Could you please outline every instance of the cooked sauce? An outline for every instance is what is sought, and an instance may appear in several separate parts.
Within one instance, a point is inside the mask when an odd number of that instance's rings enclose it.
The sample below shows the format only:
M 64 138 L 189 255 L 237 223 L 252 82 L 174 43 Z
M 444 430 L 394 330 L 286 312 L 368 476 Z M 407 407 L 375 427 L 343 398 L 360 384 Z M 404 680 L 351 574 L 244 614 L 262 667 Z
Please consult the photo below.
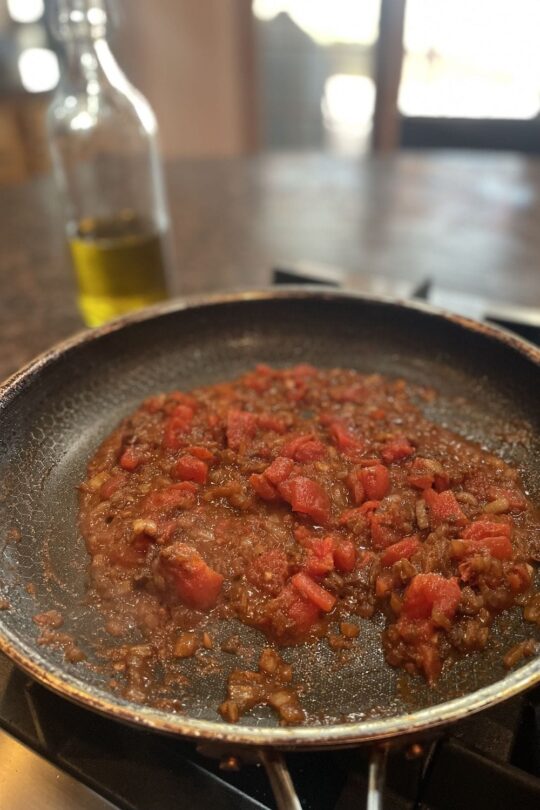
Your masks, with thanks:
M 447 658 L 485 648 L 494 616 L 522 603 L 526 619 L 539 622 L 540 606 L 532 588 L 532 561 L 538 554 L 539 516 L 520 484 L 518 472 L 502 460 L 424 417 L 419 403 L 436 394 L 407 386 L 405 382 L 343 369 L 321 370 L 302 365 L 283 370 L 261 366 L 237 379 L 187 392 L 175 391 L 148 399 L 105 440 L 89 464 L 87 480 L 81 486 L 80 523 L 91 559 L 90 595 L 105 615 L 110 636 L 118 641 L 109 653 L 127 698 L 149 702 L 157 661 L 165 683 L 179 679 L 178 662 L 213 646 L 212 629 L 233 617 L 259 630 L 268 640 L 256 671 L 237 668 L 224 685 L 220 714 L 231 722 L 257 704 L 270 704 L 284 723 L 301 723 L 303 714 L 294 675 L 277 649 L 325 637 L 336 652 L 358 643 L 358 617 L 368 618 L 382 611 L 388 619 L 381 640 L 388 663 L 435 683 Z M 144 643 L 128 644 L 124 634 L 135 625 L 142 634 Z M 229 645 L 233 654 L 242 645 L 233 635 Z M 531 652 L 531 645 L 515 656 L 516 660 Z

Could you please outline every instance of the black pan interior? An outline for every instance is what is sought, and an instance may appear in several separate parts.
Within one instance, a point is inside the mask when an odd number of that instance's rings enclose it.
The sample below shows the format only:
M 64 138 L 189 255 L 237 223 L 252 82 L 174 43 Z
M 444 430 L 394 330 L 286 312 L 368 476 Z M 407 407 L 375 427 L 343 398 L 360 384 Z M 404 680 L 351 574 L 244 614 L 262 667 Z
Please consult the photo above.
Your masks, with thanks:
M 540 428 L 537 402 L 540 368 L 532 350 L 528 355 L 487 332 L 469 330 L 457 321 L 400 304 L 334 295 L 299 292 L 214 302 L 168 312 L 83 341 L 27 374 L 0 402 L 0 593 L 12 606 L 0 614 L 0 627 L 9 630 L 39 665 L 69 672 L 86 689 L 108 692 L 103 674 L 93 666 L 96 641 L 105 636 L 99 615 L 87 609 L 84 599 L 86 552 L 77 531 L 77 485 L 84 476 L 87 461 L 102 438 L 148 394 L 177 387 L 185 389 L 231 377 L 260 362 L 283 365 L 306 361 L 323 367 L 340 366 L 401 377 L 437 388 L 442 395 L 431 415 L 520 465 L 528 491 L 540 502 Z M 379 630 L 373 622 L 362 623 L 358 654 L 341 669 L 326 644 L 284 652 L 299 679 L 308 686 L 304 704 L 311 714 L 324 710 L 330 722 L 399 715 L 414 708 L 437 704 L 505 677 L 500 653 L 532 632 L 516 615 L 499 624 L 492 647 L 483 655 L 461 661 L 444 673 L 436 688 L 429 690 L 420 679 L 403 676 L 385 665 L 378 640 Z M 88 656 L 88 663 L 68 665 L 60 652 L 34 644 L 38 631 L 31 616 L 56 606 L 66 616 L 65 630 L 73 634 Z M 183 699 L 188 716 L 218 721 L 215 707 L 223 699 L 226 674 L 236 665 L 234 657 L 221 652 L 221 673 L 196 679 Z M 263 639 L 256 631 L 238 628 L 255 661 Z M 242 720 L 249 725 L 272 726 L 276 722 L 265 709 Z M 505 440 L 509 425 L 515 430 L 512 441 Z M 20 531 L 21 540 L 13 539 L 13 527 Z M 31 582 L 37 593 L 27 592 Z

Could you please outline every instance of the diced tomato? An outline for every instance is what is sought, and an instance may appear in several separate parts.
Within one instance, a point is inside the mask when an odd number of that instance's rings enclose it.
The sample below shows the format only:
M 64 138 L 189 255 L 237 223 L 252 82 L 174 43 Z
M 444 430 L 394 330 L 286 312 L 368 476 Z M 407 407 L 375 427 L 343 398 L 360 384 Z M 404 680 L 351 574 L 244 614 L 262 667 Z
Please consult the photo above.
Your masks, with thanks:
M 383 566 L 390 566 L 402 559 L 410 559 L 420 548 L 421 544 L 417 535 L 413 535 L 395 543 L 386 548 L 380 559 Z
M 315 438 L 314 434 L 303 434 L 287 441 L 283 446 L 281 450 L 281 455 L 291 458 L 298 462 L 308 462 L 321 459 L 325 453 L 325 448 L 324 444 Z
M 278 456 L 265 470 L 263 474 L 270 482 L 272 484 L 276 485 L 286 480 L 291 473 L 295 463 L 289 458 Z
M 286 555 L 281 549 L 272 549 L 259 555 L 258 557 L 254 559 L 247 571 L 247 579 L 253 584 L 260 589 L 275 595 L 281 590 L 287 580 L 289 567 Z
M 502 560 L 509 560 L 512 556 L 512 546 L 509 537 L 504 535 L 483 537 L 466 541 L 467 545 L 467 551 L 470 553 L 477 553 L 480 551 L 485 551 L 495 558 Z
M 195 503 L 195 494 L 197 491 L 197 486 L 191 482 L 181 482 L 151 493 L 144 500 L 144 508 L 152 511 L 167 510 L 177 508 L 190 509 Z
M 321 558 L 333 553 L 336 543 L 335 538 L 331 535 L 327 535 L 323 537 L 313 537 L 310 543 L 310 548 Z
M 248 444 L 251 439 L 255 436 L 257 429 L 257 416 L 251 413 L 234 409 L 230 409 L 227 415 L 227 441 L 229 449 L 239 450 L 242 445 Z
M 333 555 L 331 554 L 321 558 L 311 552 L 308 555 L 304 568 L 306 573 L 312 577 L 316 578 L 325 576 L 334 569 L 334 564 Z
M 388 469 L 379 463 L 371 467 L 365 467 L 360 472 L 360 477 L 368 500 L 380 500 L 388 493 L 390 486 L 390 479 Z
M 514 489 L 507 489 L 503 487 L 495 486 L 490 486 L 487 491 L 488 497 L 494 500 L 496 499 L 503 498 L 507 500 L 509 504 L 510 511 L 515 511 L 517 512 L 525 510 L 527 506 L 527 500 L 521 493 Z
M 386 463 L 390 463 L 401 460 L 408 457 L 414 453 L 414 448 L 405 437 L 400 437 L 386 443 L 382 449 L 381 452 L 382 457 Z
M 377 509 L 380 504 L 380 500 L 369 500 L 364 502 L 361 506 L 358 511 L 362 514 L 367 514 Z
M 212 452 L 208 449 L 201 446 L 196 445 L 186 447 L 186 453 L 190 454 L 203 461 L 210 462 L 214 461 L 214 456 Z
M 104 500 L 108 499 L 126 483 L 126 477 L 124 473 L 119 473 L 111 476 L 108 480 L 104 482 L 100 488 L 100 497 Z
M 510 524 L 505 521 L 497 521 L 485 519 L 480 519 L 472 523 L 463 530 L 461 537 L 465 539 L 480 540 L 486 537 L 500 536 L 501 535 L 510 538 L 511 530 Z
M 449 619 L 454 616 L 461 597 L 461 591 L 456 578 L 447 579 L 440 575 L 432 573 L 417 574 L 411 581 L 405 593 L 402 606 L 402 616 L 411 619 L 426 619 L 431 617 L 433 610 L 442 613 Z
M 354 470 L 346 477 L 346 483 L 350 491 L 354 503 L 358 505 L 362 503 L 365 498 L 366 493 L 361 479 L 359 470 Z
M 293 624 L 292 631 L 294 635 L 299 636 L 308 632 L 318 620 L 320 615 L 320 610 L 314 602 L 301 596 L 294 586 L 288 585 L 290 590 L 286 592 L 288 604 L 286 613 Z
M 448 490 L 438 493 L 432 489 L 428 489 L 423 491 L 423 496 L 428 508 L 432 526 L 437 526 L 443 523 L 451 523 L 460 526 L 464 526 L 468 521 L 452 491 Z
M 342 573 L 348 573 L 354 570 L 357 557 L 356 547 L 352 541 L 344 539 L 338 543 L 333 553 L 335 568 Z
M 309 548 L 314 537 L 310 529 L 303 525 L 297 525 L 293 530 L 293 534 L 297 542 L 304 547 Z
M 174 595 L 183 603 L 189 607 L 201 610 L 209 610 L 216 604 L 222 588 L 223 576 L 211 568 L 207 564 L 194 548 L 182 543 L 173 543 L 172 545 L 161 551 L 158 565 L 160 572 L 163 576 L 167 585 L 174 590 Z
M 412 474 L 407 477 L 407 483 L 411 486 L 416 488 L 420 490 L 424 490 L 428 489 L 432 487 L 434 482 L 434 475 L 427 473 L 422 474 Z
M 205 484 L 207 479 L 208 471 L 208 464 L 195 456 L 190 454 L 186 454 L 181 456 L 172 468 L 173 477 L 185 481 L 193 481 L 200 484 Z
M 283 434 L 286 430 L 286 424 L 281 420 L 271 414 L 261 413 L 257 418 L 259 427 L 264 430 L 268 430 Z
M 299 572 L 291 578 L 291 582 L 301 595 L 306 599 L 312 602 L 321 610 L 325 612 L 331 611 L 335 605 L 336 601 L 336 597 L 316 583 L 312 578 L 303 572 Z
M 321 537 L 312 538 L 308 547 L 308 553 L 305 566 L 306 572 L 311 576 L 316 577 L 320 577 L 324 576 L 334 569 L 334 553 L 335 541 L 332 536 Z
M 194 411 L 193 407 L 183 404 L 176 405 L 172 413 L 165 423 L 163 444 L 167 449 L 178 450 L 184 443 L 184 435 L 191 430 L 192 422 Z
M 395 544 L 399 535 L 398 531 L 384 523 L 382 518 L 375 514 L 370 514 L 370 528 L 372 544 L 374 548 L 378 550 L 386 548 L 391 545 Z
M 131 472 L 137 469 L 143 461 L 143 457 L 134 447 L 128 446 L 122 454 L 119 460 L 120 466 L 125 470 Z
M 339 450 L 345 454 L 345 455 L 352 456 L 363 451 L 364 447 L 364 442 L 354 437 L 341 421 L 334 421 L 329 426 L 330 433 Z
M 407 478 L 407 482 L 412 486 L 422 490 L 428 489 L 433 486 L 435 478 L 434 472 L 426 467 L 425 460 L 421 458 L 417 458 L 412 463 L 410 473 Z
M 299 477 L 289 479 L 279 484 L 278 489 L 283 498 L 289 503 L 294 511 L 309 516 L 317 523 L 323 525 L 329 521 L 330 517 L 330 502 L 328 496 L 320 484 L 306 477 L 298 476 Z
M 449 477 L 444 470 L 439 462 L 425 458 L 416 458 L 412 463 L 410 473 L 407 478 L 407 481 L 410 485 L 422 490 L 428 489 L 432 487 L 438 492 L 441 492 L 448 488 L 450 481 Z
M 273 501 L 277 500 L 279 496 L 276 489 L 268 480 L 264 474 L 252 474 L 249 479 L 251 485 L 259 497 L 267 501 Z
M 338 522 L 341 525 L 347 525 L 352 520 L 357 520 L 360 518 L 364 519 L 371 512 L 377 509 L 381 501 L 367 501 L 359 507 L 346 510 L 341 514 Z

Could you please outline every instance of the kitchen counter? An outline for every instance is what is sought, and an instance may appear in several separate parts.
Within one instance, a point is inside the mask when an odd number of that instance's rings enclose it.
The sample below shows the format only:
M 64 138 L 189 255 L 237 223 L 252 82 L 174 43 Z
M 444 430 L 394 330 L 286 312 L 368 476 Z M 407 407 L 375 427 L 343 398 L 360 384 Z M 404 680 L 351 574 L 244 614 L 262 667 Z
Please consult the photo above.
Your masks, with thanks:
M 390 156 L 356 160 L 313 154 L 281 154 L 222 160 L 175 161 L 165 166 L 177 257 L 174 290 L 176 294 L 268 284 L 272 265 L 303 259 L 337 265 L 351 271 L 413 281 L 429 278 L 449 288 L 529 306 L 540 305 L 540 161 L 511 154 L 452 152 L 406 152 Z M 83 327 L 75 302 L 75 288 L 64 238 L 61 205 L 51 177 L 43 177 L 23 185 L 3 188 L 0 200 L 1 224 L 0 295 L 0 380 L 57 340 Z

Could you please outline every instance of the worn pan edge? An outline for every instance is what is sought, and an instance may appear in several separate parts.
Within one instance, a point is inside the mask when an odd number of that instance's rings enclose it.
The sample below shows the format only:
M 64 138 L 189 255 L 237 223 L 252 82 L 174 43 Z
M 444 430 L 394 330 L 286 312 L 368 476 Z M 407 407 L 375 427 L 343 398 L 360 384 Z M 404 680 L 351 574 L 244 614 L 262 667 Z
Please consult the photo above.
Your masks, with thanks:
M 64 672 L 60 678 L 49 666 L 36 661 L 35 651 L 2 626 L 0 619 L 0 649 L 23 670 L 33 678 L 58 694 L 99 713 L 127 723 L 170 734 L 175 734 L 195 739 L 225 742 L 231 745 L 255 745 L 260 747 L 299 748 L 344 747 L 420 734 L 439 728 L 508 699 L 540 682 L 540 656 L 502 680 L 462 697 L 395 718 L 387 718 L 327 726 L 258 729 L 254 727 L 194 719 L 132 704 L 111 696 L 104 691 L 82 684 L 81 680 Z M 540 349 L 507 331 L 438 309 L 422 302 L 404 301 L 386 297 L 302 287 L 285 289 L 262 289 L 177 299 L 118 319 L 97 329 L 82 331 L 56 344 L 23 367 L 0 385 L 0 410 L 4 409 L 47 366 L 52 364 L 60 357 L 97 338 L 118 331 L 131 324 L 148 321 L 159 316 L 184 310 L 252 300 L 296 299 L 319 300 L 361 300 L 414 310 L 452 322 L 469 331 L 479 333 L 506 345 L 540 367 Z

